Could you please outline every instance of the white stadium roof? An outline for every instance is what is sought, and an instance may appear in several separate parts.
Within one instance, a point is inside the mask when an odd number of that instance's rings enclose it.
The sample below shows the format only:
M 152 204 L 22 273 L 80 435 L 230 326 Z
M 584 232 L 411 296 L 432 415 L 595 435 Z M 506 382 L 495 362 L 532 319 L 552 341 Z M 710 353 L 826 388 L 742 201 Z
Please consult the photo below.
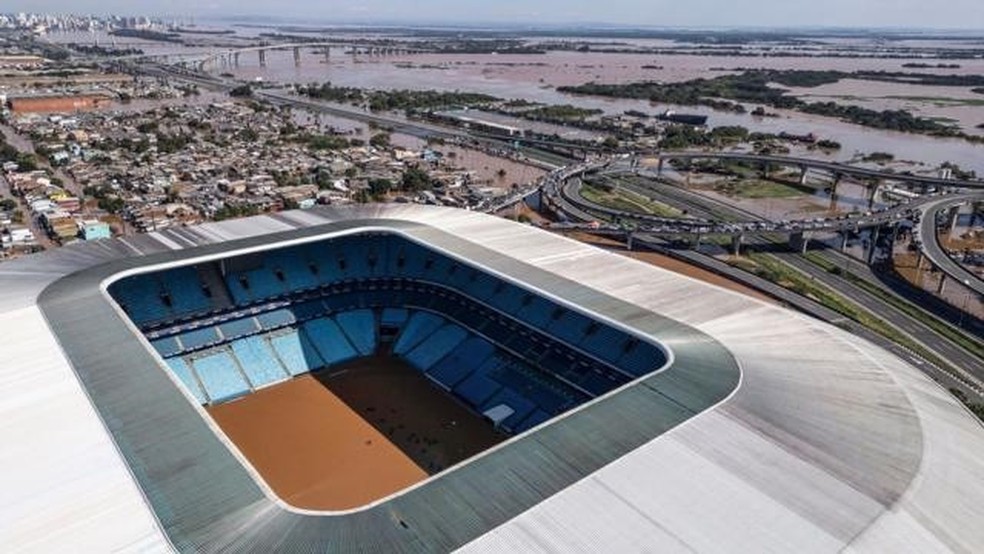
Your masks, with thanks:
M 413 224 L 421 237 L 445 235 L 667 318 L 724 346 L 741 370 L 737 387 L 717 403 L 532 506 L 455 545 L 469 552 L 535 551 L 870 552 L 984 552 L 984 428 L 964 407 L 917 369 L 873 345 L 832 326 L 788 310 L 520 224 L 470 212 L 411 205 L 289 212 L 69 247 L 0 265 L 0 491 L 0 550 L 7 552 L 167 551 L 192 548 L 174 536 L 167 522 L 172 515 L 154 512 L 158 495 L 142 485 L 147 477 L 129 466 L 130 447 L 116 439 L 122 423 L 105 416 L 66 351 L 68 336 L 59 333 L 43 307 L 42 291 L 78 272 L 122 260 L 138 268 L 141 255 L 196 254 L 195 246 L 221 246 L 239 239 L 288 240 L 292 232 L 332 223 L 380 228 Z M 241 510 L 247 522 L 208 531 L 230 537 L 223 545 L 200 540 L 194 547 L 205 551 L 251 547 L 233 537 L 266 520 L 266 513 L 257 507 Z M 654 337 L 673 350 L 692 346 L 685 335 Z M 164 432 L 166 423 L 149 422 L 148 430 Z M 272 497 L 262 510 L 284 508 Z M 71 291 L 58 299 L 69 306 Z

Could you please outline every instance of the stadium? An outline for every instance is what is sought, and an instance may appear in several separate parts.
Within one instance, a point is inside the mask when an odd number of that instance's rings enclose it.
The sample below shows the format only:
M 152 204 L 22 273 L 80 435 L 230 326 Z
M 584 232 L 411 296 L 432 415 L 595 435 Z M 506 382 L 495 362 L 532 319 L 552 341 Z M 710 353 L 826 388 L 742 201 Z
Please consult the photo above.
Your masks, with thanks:
M 479 213 L 413 205 L 294 211 L 72 246 L 0 266 L 1 415 L 3 505 L 0 543 L 12 551 L 551 551 L 982 551 L 984 531 L 978 524 L 984 491 L 984 429 L 965 408 L 915 367 L 842 330 L 777 306 L 530 227 Z

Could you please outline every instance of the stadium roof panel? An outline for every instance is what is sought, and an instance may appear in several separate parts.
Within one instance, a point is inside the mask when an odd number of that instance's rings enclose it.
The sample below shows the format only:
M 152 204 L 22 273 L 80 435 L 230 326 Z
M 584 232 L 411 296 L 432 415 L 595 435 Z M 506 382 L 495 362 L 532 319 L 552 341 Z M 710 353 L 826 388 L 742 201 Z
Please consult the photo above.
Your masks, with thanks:
M 984 532 L 977 524 L 984 502 L 984 435 L 980 424 L 943 390 L 900 359 L 838 329 L 780 308 L 529 227 L 471 212 L 407 205 L 291 212 L 69 247 L 0 265 L 0 349 L 8 354 L 0 365 L 0 440 L 17 446 L 0 457 L 5 498 L 0 545 L 49 551 L 82 545 L 95 550 L 144 548 L 183 549 L 358 546 L 410 551 L 436 549 L 612 550 L 650 548 L 698 550 L 887 550 L 897 546 L 921 550 L 984 550 Z M 401 232 L 634 327 L 669 346 L 676 358 L 672 367 L 381 505 L 344 516 L 303 514 L 278 502 L 157 366 L 159 362 L 98 288 L 108 277 L 128 269 L 367 227 Z M 452 507 L 460 517 L 441 519 L 441 508 Z

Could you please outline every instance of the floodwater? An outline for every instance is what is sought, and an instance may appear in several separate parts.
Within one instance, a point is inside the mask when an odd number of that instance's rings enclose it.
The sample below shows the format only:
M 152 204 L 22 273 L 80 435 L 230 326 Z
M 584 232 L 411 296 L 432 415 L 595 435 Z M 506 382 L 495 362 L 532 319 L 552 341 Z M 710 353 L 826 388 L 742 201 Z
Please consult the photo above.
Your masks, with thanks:
M 663 56 L 654 62 L 653 57 L 629 54 L 578 54 L 565 52 L 542 55 L 411 55 L 387 57 L 353 56 L 335 48 L 329 64 L 325 64 L 323 54 L 303 53 L 301 66 L 295 66 L 292 52 L 272 52 L 267 54 L 267 67 L 261 68 L 253 56 L 243 56 L 240 67 L 222 69 L 244 79 L 302 83 L 329 81 L 338 86 L 384 89 L 432 89 L 483 93 L 504 98 L 520 98 L 550 104 L 569 104 L 617 115 L 631 109 L 655 115 L 668 109 L 708 115 L 711 126 L 740 125 L 756 131 L 773 133 L 812 134 L 840 142 L 843 149 L 830 155 L 831 160 L 848 161 L 859 153 L 890 152 L 900 159 L 920 161 L 934 167 L 948 161 L 984 174 L 984 146 L 959 139 L 941 139 L 912 134 L 866 128 L 829 118 L 778 110 L 779 117 L 764 117 L 715 111 L 705 107 L 677 106 L 639 100 L 567 95 L 557 91 L 555 86 L 591 81 L 681 80 L 707 74 L 707 68 L 726 63 L 761 66 L 813 68 L 883 69 L 899 60 L 788 59 L 784 58 L 752 59 L 685 56 Z M 932 102 L 920 102 L 921 113 L 927 116 L 959 119 L 965 128 L 984 123 L 984 116 L 975 116 L 980 109 L 973 106 L 936 107 Z M 663 70 L 643 70 L 640 66 L 653 63 L 663 65 Z M 938 87 L 926 87 L 925 95 L 934 96 L 941 92 Z M 974 64 L 984 73 L 984 60 L 968 60 Z M 910 95 L 914 86 L 909 84 L 900 95 Z M 849 88 L 843 96 L 852 96 Z
M 264 68 L 255 54 L 241 56 L 239 67 L 218 67 L 214 71 L 231 73 L 241 79 L 298 83 L 329 82 L 341 86 L 383 89 L 434 89 L 483 93 L 504 98 L 518 98 L 550 104 L 568 104 L 618 114 L 631 109 L 653 114 L 669 109 L 708 115 L 712 126 L 741 125 L 760 132 L 804 134 L 810 133 L 842 143 L 843 149 L 831 155 L 831 160 L 848 161 L 858 153 L 890 152 L 900 159 L 916 160 L 934 167 L 949 161 L 984 174 L 984 146 L 957 139 L 944 139 L 866 128 L 823 117 L 782 111 L 774 118 L 719 112 L 703 107 L 675 106 L 636 100 L 576 96 L 559 93 L 555 87 L 589 82 L 680 81 L 737 71 L 742 68 L 912 71 L 931 73 L 984 74 L 984 59 L 957 60 L 960 69 L 906 69 L 901 66 L 909 60 L 858 58 L 818 58 L 752 57 L 549 52 L 541 55 L 495 55 L 410 54 L 393 56 L 353 55 L 344 48 L 332 48 L 330 62 L 325 64 L 323 52 L 304 50 L 300 66 L 295 65 L 292 51 L 268 51 Z M 871 107 L 895 107 L 900 102 L 923 115 L 957 120 L 968 132 L 984 121 L 984 115 L 976 115 L 980 107 L 964 105 L 938 107 L 939 102 L 889 99 L 884 96 L 938 96 L 940 87 L 899 87 L 900 93 L 886 95 L 884 87 L 876 83 L 848 81 L 833 89 L 819 87 L 801 92 L 859 98 L 858 102 L 872 101 Z M 159 45 L 161 51 L 175 50 L 175 45 Z M 147 46 L 148 53 L 158 47 Z

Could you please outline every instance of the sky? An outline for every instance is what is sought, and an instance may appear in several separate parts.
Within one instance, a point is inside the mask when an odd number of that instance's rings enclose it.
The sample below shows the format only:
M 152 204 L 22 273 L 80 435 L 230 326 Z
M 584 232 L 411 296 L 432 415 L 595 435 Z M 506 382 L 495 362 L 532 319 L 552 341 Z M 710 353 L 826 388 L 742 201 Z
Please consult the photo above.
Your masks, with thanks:
M 192 16 L 204 19 L 221 16 L 274 16 L 321 24 L 356 22 L 470 23 L 511 23 L 524 26 L 583 23 L 670 27 L 892 27 L 956 29 L 984 29 L 984 0 L 773 0 L 438 0 L 25 0 L 4 0 L 0 8 L 3 12 L 94 13 L 102 14 Z

